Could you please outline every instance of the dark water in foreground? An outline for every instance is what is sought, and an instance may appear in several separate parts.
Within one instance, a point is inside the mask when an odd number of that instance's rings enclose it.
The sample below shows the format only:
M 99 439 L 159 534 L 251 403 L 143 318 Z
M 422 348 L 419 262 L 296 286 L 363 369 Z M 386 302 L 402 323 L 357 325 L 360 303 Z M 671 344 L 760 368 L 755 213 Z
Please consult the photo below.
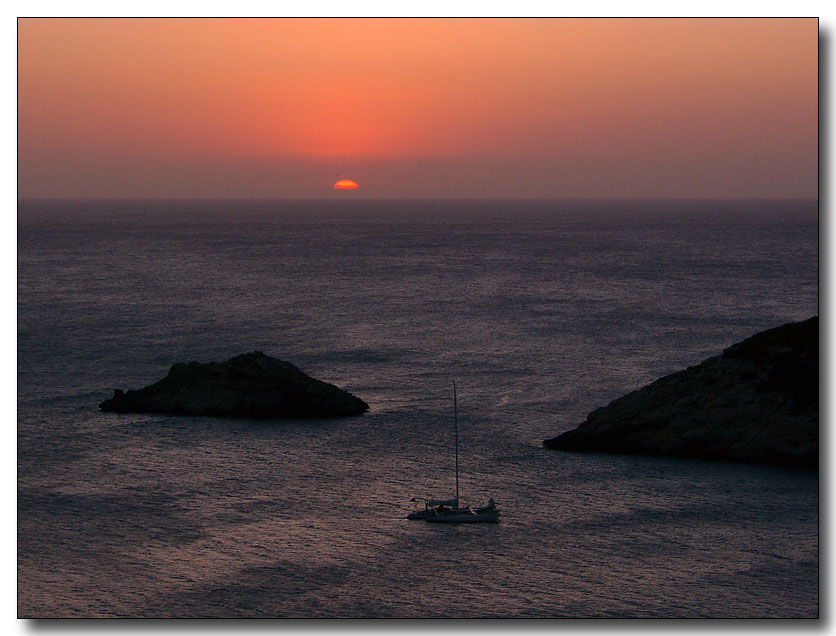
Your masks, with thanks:
M 18 610 L 21 617 L 73 616 L 376 617 L 473 616 L 580 617 L 810 617 L 818 614 L 818 475 L 786 468 L 611 455 L 579 455 L 543 450 L 541 441 L 581 422 L 589 411 L 666 373 L 697 363 L 756 331 L 817 314 L 817 223 L 815 203 L 307 202 L 21 203 L 19 214 L 18 325 Z M 96 406 L 116 388 L 140 388 L 162 377 L 176 360 L 222 360 L 253 349 L 291 361 L 310 374 L 348 389 L 372 405 L 359 419 L 276 422 L 100 413 Z M 412 496 L 451 496 L 454 489 L 451 380 L 459 385 L 462 498 L 481 504 L 492 494 L 505 513 L 499 525 L 447 526 L 405 521 Z

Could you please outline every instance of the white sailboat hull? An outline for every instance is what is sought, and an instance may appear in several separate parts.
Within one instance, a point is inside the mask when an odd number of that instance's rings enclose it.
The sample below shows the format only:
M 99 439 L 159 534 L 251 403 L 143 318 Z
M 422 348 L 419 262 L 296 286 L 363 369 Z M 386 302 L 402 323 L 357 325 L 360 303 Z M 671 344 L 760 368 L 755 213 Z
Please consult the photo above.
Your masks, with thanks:
M 497 510 L 476 513 L 470 511 L 466 512 L 456 512 L 437 514 L 432 514 L 428 515 L 424 518 L 427 522 L 446 523 L 467 523 L 490 522 L 498 522 L 500 514 Z

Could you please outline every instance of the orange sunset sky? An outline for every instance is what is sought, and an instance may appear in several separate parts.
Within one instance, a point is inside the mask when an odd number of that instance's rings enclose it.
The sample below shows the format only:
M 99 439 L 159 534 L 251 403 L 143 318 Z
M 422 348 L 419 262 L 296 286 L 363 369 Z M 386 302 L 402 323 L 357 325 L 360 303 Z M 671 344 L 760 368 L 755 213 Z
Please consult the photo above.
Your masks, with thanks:
M 817 20 L 805 19 L 23 19 L 18 22 L 18 184 L 21 197 L 813 197 L 817 194 Z M 339 177 L 356 180 L 360 189 L 343 191 L 332 188 Z

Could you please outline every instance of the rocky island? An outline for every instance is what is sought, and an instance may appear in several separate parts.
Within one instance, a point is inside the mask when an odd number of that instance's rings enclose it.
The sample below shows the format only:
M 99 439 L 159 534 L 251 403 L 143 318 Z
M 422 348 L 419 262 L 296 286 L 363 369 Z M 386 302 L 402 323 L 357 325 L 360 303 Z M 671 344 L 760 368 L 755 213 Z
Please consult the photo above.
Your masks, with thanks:
M 253 352 L 234 357 L 223 363 L 211 362 L 204 364 L 196 362 L 174 364 L 165 378 L 145 388 L 124 392 L 117 389 L 114 396 L 99 405 L 101 410 L 124 413 L 157 413 L 191 415 L 207 415 L 258 418 L 324 418 L 360 415 L 370 407 L 363 400 L 333 385 L 312 378 L 290 363 L 270 357 L 260 352 Z
M 818 316 L 802 322 L 789 324 L 761 332 L 692 367 L 664 377 L 643 388 L 628 394 L 590 413 L 580 427 L 543 442 L 547 448 L 583 452 L 608 452 L 683 456 L 711 459 L 817 467 L 818 461 L 818 389 L 819 385 Z

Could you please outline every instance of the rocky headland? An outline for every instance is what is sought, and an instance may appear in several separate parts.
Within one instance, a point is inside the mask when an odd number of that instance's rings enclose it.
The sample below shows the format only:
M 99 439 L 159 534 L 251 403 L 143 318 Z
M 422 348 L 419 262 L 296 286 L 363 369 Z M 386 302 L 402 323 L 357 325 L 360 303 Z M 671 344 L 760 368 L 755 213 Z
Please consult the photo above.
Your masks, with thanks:
M 333 385 L 312 378 L 290 363 L 270 357 L 260 352 L 253 352 L 234 357 L 224 363 L 211 362 L 204 364 L 196 362 L 174 364 L 165 378 L 145 388 L 124 392 L 117 389 L 114 396 L 99 405 L 101 410 L 124 413 L 153 413 L 261 418 L 324 418 L 360 415 L 370 407 L 363 400 Z
M 802 322 L 788 324 L 761 332 L 694 366 L 664 377 L 643 388 L 628 394 L 590 413 L 580 427 L 543 442 L 547 448 L 583 452 L 606 452 L 681 456 L 710 459 L 816 467 L 818 463 L 819 377 L 818 316 Z

